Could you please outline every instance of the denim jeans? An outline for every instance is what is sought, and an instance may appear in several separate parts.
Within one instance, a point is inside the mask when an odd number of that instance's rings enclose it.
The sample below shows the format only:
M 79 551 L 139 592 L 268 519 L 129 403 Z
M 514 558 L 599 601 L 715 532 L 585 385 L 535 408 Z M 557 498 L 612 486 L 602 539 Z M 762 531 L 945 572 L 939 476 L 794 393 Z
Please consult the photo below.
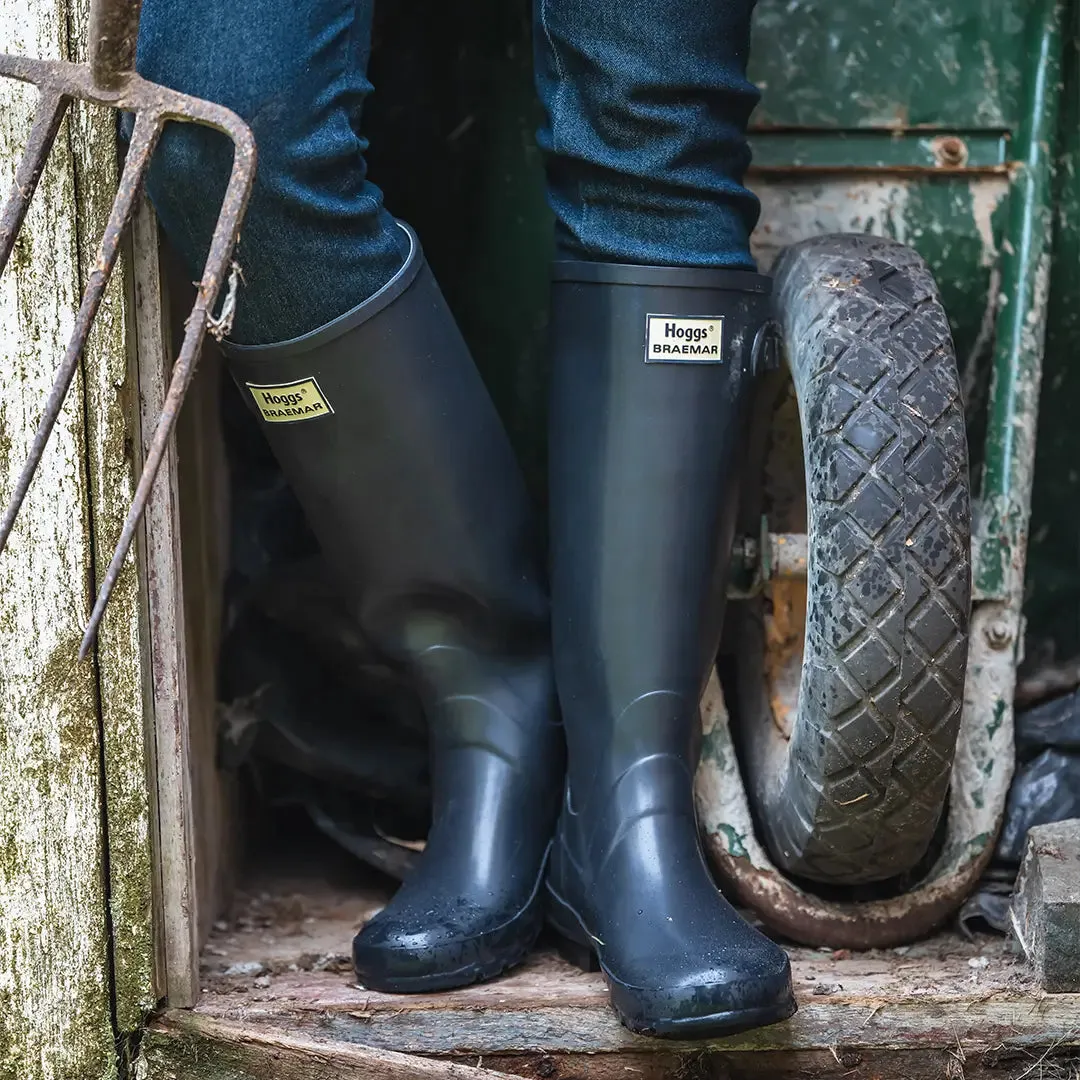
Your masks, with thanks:
M 547 155 L 549 195 L 561 251 L 576 257 L 666 265 L 753 267 L 747 244 L 759 207 L 741 182 L 749 159 L 744 127 L 758 96 L 745 77 L 752 0 L 535 0 L 536 85 L 548 119 L 538 138 Z M 373 0 L 143 0 L 137 69 L 148 79 L 232 107 L 252 126 L 258 149 L 258 173 L 238 252 L 245 281 L 232 330 L 235 342 L 259 345 L 298 337 L 358 305 L 386 282 L 403 262 L 402 240 L 378 188 L 368 180 L 361 123 L 364 101 L 372 88 L 367 78 Z M 231 145 L 217 133 L 188 125 L 170 124 L 156 153 L 147 188 L 167 233 L 196 277 L 201 270 L 231 163 Z

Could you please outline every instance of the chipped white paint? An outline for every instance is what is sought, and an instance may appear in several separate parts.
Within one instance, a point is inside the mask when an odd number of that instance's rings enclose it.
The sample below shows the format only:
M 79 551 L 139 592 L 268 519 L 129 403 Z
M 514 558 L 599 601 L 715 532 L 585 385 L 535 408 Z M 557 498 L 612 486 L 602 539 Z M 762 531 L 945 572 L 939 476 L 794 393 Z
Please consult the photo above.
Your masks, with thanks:
M 784 246 L 810 237 L 839 232 L 879 235 L 910 243 L 916 240 L 907 220 L 908 206 L 913 188 L 926 185 L 925 177 L 910 179 L 897 175 L 813 175 L 773 178 L 759 174 L 751 177 L 751 186 L 762 202 L 761 221 L 750 242 L 762 271 L 768 271 Z M 980 242 L 980 266 L 996 266 L 998 251 L 993 228 L 993 216 L 1008 194 L 1009 177 L 995 174 L 977 177 L 957 191 L 955 198 L 964 202 L 963 210 L 969 211 Z M 931 218 L 927 227 L 940 233 L 942 225 Z
M 911 185 L 907 180 L 893 176 L 877 177 L 829 177 L 820 175 L 797 181 L 787 177 L 774 179 L 759 175 L 752 178 L 751 185 L 763 204 L 760 223 L 752 238 L 752 249 L 762 271 L 768 271 L 783 247 L 807 238 L 832 233 L 861 233 L 885 236 L 906 242 L 905 217 Z
M 973 221 L 981 243 L 980 265 L 987 267 L 996 267 L 998 260 L 998 248 L 993 227 L 993 217 L 1008 195 L 1009 179 L 1004 176 L 991 176 L 982 178 L 970 185 L 971 207 Z
M 90 547 L 83 451 L 82 384 L 77 379 L 0 566 L 0 1078 L 6 1080 L 90 1079 L 113 1074 L 113 1035 L 109 1016 L 96 693 L 93 667 L 75 660 L 87 608 Z M 38 421 L 40 410 L 72 325 L 79 292 L 73 165 L 65 129 L 31 208 L 21 241 L 0 287 L 0 499 L 6 502 Z M 7 50 L 59 58 L 68 34 L 64 0 L 0 5 L 0 39 Z M 8 192 L 16 159 L 29 128 L 35 95 L 23 87 L 0 80 L 0 191 Z

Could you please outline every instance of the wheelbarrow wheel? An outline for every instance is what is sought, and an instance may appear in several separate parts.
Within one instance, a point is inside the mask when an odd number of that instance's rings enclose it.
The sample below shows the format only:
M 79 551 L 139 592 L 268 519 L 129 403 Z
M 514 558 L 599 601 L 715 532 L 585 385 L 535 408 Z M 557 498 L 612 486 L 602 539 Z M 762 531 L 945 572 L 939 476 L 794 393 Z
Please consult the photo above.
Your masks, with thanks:
M 970 597 L 970 499 L 966 436 L 956 358 L 948 322 L 930 271 L 919 255 L 897 242 L 867 236 L 820 237 L 788 248 L 774 269 L 778 309 L 802 430 L 808 545 L 801 673 L 790 724 L 777 718 L 768 643 L 771 618 L 762 600 L 738 606 L 739 713 L 758 821 L 777 865 L 793 876 L 829 884 L 857 884 L 893 878 L 914 868 L 929 849 L 945 803 L 958 735 L 965 675 Z M 759 520 L 766 496 L 764 481 L 750 496 Z M 757 477 L 768 470 L 759 454 Z

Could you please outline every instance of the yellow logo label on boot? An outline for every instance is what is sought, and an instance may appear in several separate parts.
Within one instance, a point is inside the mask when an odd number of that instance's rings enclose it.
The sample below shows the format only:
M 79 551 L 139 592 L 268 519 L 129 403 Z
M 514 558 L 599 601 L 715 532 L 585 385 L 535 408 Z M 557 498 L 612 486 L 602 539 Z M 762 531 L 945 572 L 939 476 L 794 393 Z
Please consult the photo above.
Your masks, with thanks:
M 270 423 L 285 423 L 312 419 L 332 414 L 333 409 L 313 377 L 284 384 L 246 384 L 264 420 Z

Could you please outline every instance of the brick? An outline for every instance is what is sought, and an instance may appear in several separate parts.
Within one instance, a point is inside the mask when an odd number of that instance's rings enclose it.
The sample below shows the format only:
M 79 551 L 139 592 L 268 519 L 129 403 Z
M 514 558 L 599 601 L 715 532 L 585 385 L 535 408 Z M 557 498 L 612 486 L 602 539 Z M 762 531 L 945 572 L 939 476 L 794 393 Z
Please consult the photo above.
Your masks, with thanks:
M 1034 827 L 1029 830 L 1024 860 L 1014 893 L 1011 914 L 1013 930 L 1029 961 L 1034 966 L 1040 986 L 1049 993 L 1080 993 L 1080 818 Z

